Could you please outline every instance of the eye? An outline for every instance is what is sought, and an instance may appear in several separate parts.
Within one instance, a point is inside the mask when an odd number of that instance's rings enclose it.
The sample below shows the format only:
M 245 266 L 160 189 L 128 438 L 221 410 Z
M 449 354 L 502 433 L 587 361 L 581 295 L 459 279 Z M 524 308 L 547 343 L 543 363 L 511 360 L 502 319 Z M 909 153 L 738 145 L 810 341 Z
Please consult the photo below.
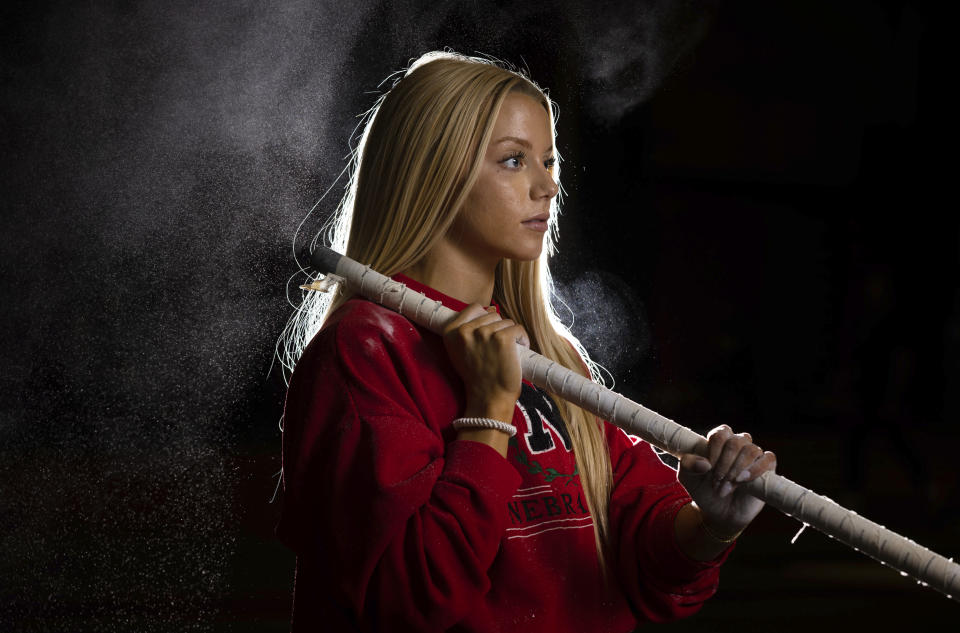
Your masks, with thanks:
M 552 158 L 547 159 L 544 163 L 545 168 L 549 171 L 551 171 L 554 167 L 556 163 L 556 158 L 554 157 L 550 157 Z
M 517 151 L 511 154 L 502 160 L 501 163 L 510 169 L 519 169 L 523 164 L 523 162 L 526 157 L 525 153 Z

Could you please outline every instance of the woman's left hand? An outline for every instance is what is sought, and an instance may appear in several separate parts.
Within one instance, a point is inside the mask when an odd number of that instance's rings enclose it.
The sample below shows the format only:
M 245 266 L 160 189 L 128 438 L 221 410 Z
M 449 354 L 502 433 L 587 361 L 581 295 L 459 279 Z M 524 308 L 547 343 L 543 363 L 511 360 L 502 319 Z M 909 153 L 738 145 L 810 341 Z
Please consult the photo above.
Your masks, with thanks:
M 768 471 L 776 471 L 776 457 L 773 452 L 764 451 L 754 444 L 749 433 L 734 434 L 730 426 L 722 425 L 713 429 L 708 435 L 708 459 L 687 453 L 681 456 L 678 478 L 701 510 L 703 521 L 710 533 L 723 538 L 733 537 L 741 532 L 762 509 L 764 502 L 744 491 L 739 487 Z

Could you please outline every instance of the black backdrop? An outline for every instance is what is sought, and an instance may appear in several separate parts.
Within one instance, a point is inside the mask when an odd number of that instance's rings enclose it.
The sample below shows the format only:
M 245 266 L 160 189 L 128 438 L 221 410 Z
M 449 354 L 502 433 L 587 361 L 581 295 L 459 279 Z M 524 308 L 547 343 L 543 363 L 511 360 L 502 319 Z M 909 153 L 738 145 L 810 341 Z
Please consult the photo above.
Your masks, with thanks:
M 614 2 L 599 6 L 570 0 L 550 4 L 415 2 L 159 3 L 6 3 L 2 12 L 2 267 L 0 271 L 0 625 L 10 631 L 285 631 L 294 558 L 272 539 L 283 383 L 270 366 L 275 341 L 290 311 L 284 295 L 295 227 L 341 171 L 356 116 L 372 104 L 379 82 L 424 51 L 442 47 L 491 54 L 524 67 L 560 103 L 559 138 L 565 199 L 559 255 L 552 261 L 560 293 L 577 317 L 573 329 L 616 378 L 618 390 L 701 432 L 723 422 L 751 431 L 760 444 L 779 453 L 780 472 L 948 556 L 955 555 L 960 503 L 953 450 L 960 403 L 960 225 L 950 203 L 950 160 L 944 160 L 936 29 L 941 16 L 910 2 Z M 725 568 L 720 592 L 697 617 L 665 628 L 680 631 L 799 631 L 823 624 L 893 631 L 957 614 L 956 604 L 812 531 L 789 544 L 798 524 L 770 509 L 758 518 Z M 340 181 L 305 228 L 314 232 L 343 190 Z

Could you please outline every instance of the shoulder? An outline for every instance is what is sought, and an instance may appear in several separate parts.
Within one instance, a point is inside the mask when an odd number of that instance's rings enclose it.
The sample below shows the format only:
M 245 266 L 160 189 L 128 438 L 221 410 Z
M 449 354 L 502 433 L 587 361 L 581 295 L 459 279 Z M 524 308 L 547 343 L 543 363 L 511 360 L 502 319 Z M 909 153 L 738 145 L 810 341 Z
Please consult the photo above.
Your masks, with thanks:
M 394 418 L 398 415 L 421 419 L 430 411 L 455 398 L 454 371 L 450 365 L 441 337 L 414 324 L 403 316 L 366 299 L 350 299 L 329 316 L 325 324 L 312 340 L 297 363 L 288 392 L 288 398 L 303 398 L 327 407 L 333 402 L 343 403 L 361 417 L 380 416 Z
M 442 365 L 445 352 L 441 337 L 418 326 L 402 315 L 378 304 L 362 298 L 351 298 L 329 316 L 323 326 L 310 342 L 298 362 L 296 369 L 305 374 L 322 375 L 326 378 L 345 380 L 352 384 L 372 386 L 378 385 L 382 388 L 396 389 L 435 367 Z
M 322 330 L 332 330 L 337 337 L 360 333 L 376 333 L 381 334 L 388 338 L 414 336 L 418 333 L 412 322 L 400 314 L 381 305 L 363 298 L 351 298 L 332 314 Z
M 352 298 L 333 312 L 307 345 L 297 362 L 288 388 L 288 400 L 303 399 L 328 403 L 333 400 L 352 401 L 354 406 L 363 406 L 365 411 L 374 404 L 394 401 L 414 389 L 413 383 L 432 368 L 431 346 L 442 348 L 442 342 L 424 341 L 425 337 L 435 337 L 431 333 L 421 330 L 405 317 L 366 299 Z
M 304 356 L 322 355 L 334 352 L 339 356 L 346 355 L 351 356 L 387 346 L 411 346 L 422 338 L 422 331 L 405 317 L 374 302 L 361 298 L 351 298 L 330 315 L 304 351 Z

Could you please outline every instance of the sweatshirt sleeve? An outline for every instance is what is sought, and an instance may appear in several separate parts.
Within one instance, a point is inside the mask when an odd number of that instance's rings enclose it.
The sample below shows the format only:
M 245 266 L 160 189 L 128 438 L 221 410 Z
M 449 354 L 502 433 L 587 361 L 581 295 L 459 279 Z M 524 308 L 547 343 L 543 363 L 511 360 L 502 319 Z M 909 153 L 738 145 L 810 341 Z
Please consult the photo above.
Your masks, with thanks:
M 390 327 L 369 329 L 343 324 L 336 331 L 327 333 L 301 373 L 301 384 L 291 386 L 285 411 L 284 450 L 285 504 L 281 537 L 298 553 L 335 575 L 333 599 L 365 630 L 387 627 L 396 630 L 444 630 L 465 617 L 490 588 L 488 574 L 508 521 L 507 502 L 520 484 L 519 472 L 488 445 L 463 440 L 445 443 L 435 423 L 428 420 L 431 404 L 416 373 L 423 364 L 415 349 L 406 349 Z
M 678 511 L 692 499 L 677 480 L 675 471 L 660 460 L 650 445 L 605 422 L 613 469 L 614 487 L 610 504 L 610 520 L 614 553 L 620 580 L 638 620 L 658 622 L 683 618 L 696 613 L 705 601 L 715 593 L 718 585 L 719 567 L 729 554 L 732 546 L 714 560 L 703 562 L 690 559 L 679 547 L 675 539 L 674 522 Z

